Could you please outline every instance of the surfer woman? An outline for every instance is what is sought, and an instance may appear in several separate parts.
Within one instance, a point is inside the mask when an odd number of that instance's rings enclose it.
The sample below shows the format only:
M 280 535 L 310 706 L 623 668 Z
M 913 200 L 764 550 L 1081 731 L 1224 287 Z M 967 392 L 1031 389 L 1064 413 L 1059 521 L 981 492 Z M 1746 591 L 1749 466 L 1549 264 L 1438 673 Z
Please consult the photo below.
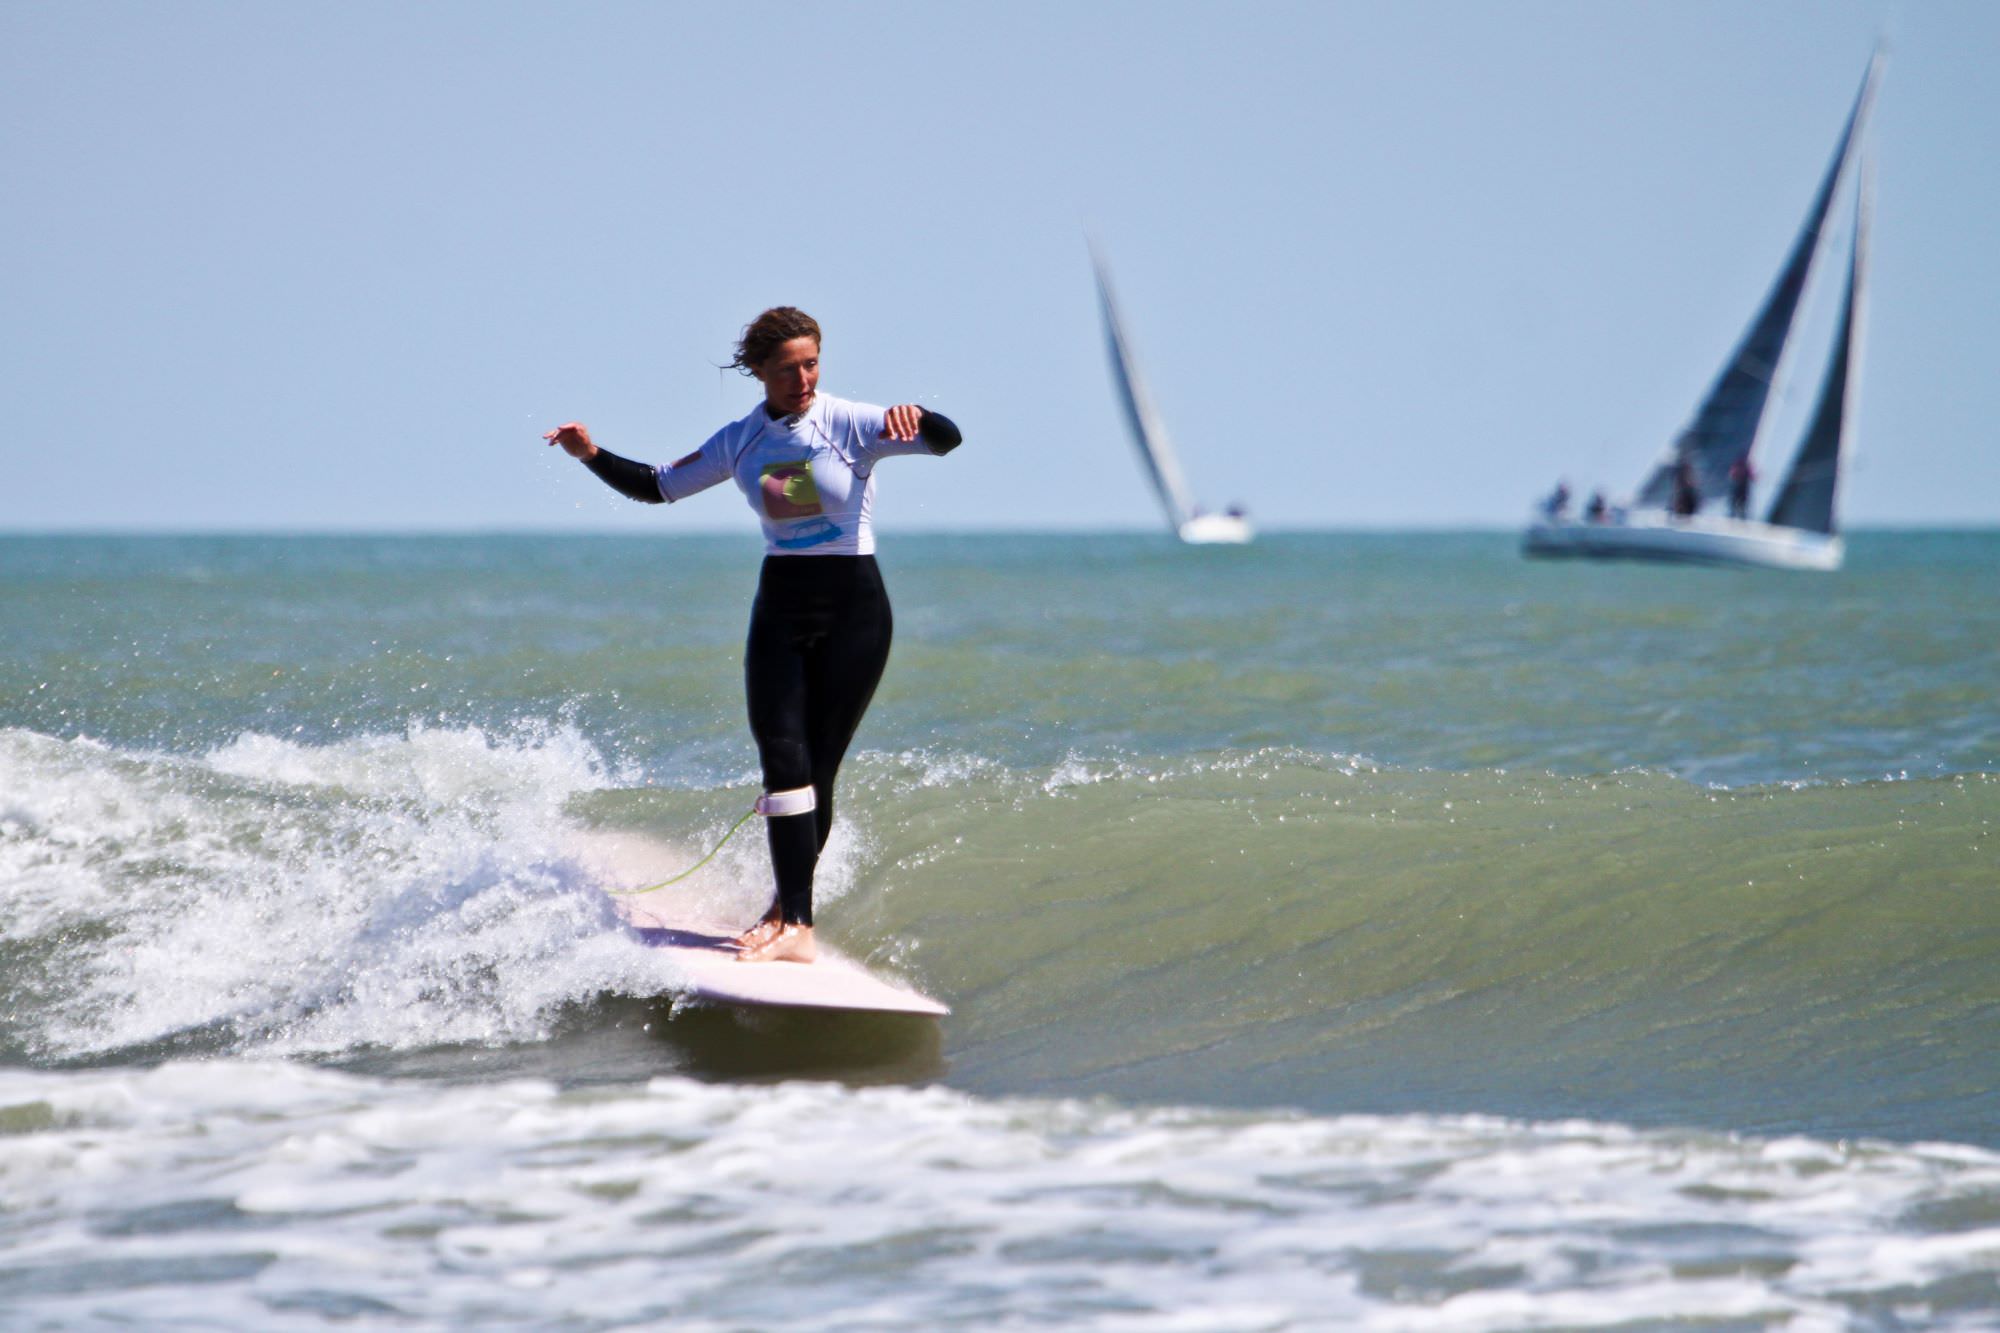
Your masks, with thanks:
M 721 428 L 693 453 L 660 467 L 627 460 L 596 445 L 582 423 L 568 423 L 545 435 L 621 494 L 646 503 L 675 502 L 732 478 L 761 520 L 767 548 L 747 635 L 745 674 L 749 718 L 766 786 L 756 808 L 764 815 L 776 882 L 775 900 L 762 919 L 736 939 L 741 960 L 812 960 L 812 889 L 816 864 L 832 827 L 834 776 L 886 666 L 892 635 L 891 610 L 876 562 L 871 517 L 875 464 L 893 454 L 948 454 L 963 438 L 949 419 L 914 404 L 877 407 L 819 394 L 821 329 L 811 317 L 793 307 L 763 311 L 744 331 L 731 364 L 762 383 L 765 400 L 746 416 Z

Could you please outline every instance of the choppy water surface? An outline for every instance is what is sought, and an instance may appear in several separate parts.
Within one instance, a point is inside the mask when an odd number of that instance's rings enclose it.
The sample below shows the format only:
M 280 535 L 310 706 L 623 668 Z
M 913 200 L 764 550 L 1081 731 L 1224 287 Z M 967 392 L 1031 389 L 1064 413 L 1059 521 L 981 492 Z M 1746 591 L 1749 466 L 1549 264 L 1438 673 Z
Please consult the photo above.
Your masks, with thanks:
M 2000 852 L 2000 540 L 1989 534 L 1859 534 L 1835 577 L 1527 564 L 1498 536 L 1274 537 L 1242 551 L 1193 552 L 1143 538 L 892 539 L 884 554 L 900 641 L 846 778 L 820 899 L 827 936 L 953 1004 L 946 1022 L 740 1014 L 676 1004 L 672 969 L 615 923 L 601 888 L 670 874 L 706 851 L 755 793 L 737 657 L 757 556 L 737 540 L 0 538 L 0 1303 L 38 1327 L 617 1326 L 922 1328 L 1047 1323 L 1119 1328 L 1987 1327 L 2000 1317 Z M 742 836 L 678 892 L 704 911 L 753 915 L 766 880 L 762 847 Z

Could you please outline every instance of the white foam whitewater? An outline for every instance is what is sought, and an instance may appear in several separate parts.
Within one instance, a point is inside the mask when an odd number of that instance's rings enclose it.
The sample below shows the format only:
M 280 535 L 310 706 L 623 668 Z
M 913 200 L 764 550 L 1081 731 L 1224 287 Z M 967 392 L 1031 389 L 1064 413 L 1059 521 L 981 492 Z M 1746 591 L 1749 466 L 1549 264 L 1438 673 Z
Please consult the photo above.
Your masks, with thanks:
M 538 724 L 495 735 L 476 728 L 424 728 L 317 744 L 253 733 L 198 756 L 139 753 L 17 730 L 0 732 L 0 882 L 8 887 L 4 940 L 46 954 L 55 992 L 35 1018 L 29 1044 L 42 1057 L 69 1058 L 140 1049 L 196 1034 L 237 1052 L 293 1054 L 539 1039 L 563 1005 L 610 993 L 663 995 L 675 987 L 671 966 L 616 925 L 600 887 L 670 873 L 699 857 L 700 849 L 657 840 L 597 837 L 569 808 L 576 796 L 639 783 L 638 775 L 618 772 L 571 727 Z M 744 838 L 687 888 L 742 915 L 767 881 L 760 839 Z M 838 892 L 839 856 L 827 876 Z
M 402 1327 L 842 1327 L 1049 1326 L 1124 1329 L 1490 1330 L 1563 1327 L 1988 1328 L 2000 1239 L 2000 1156 L 1973 1149 L 1755 1140 L 1471 1118 L 1292 1117 L 977 1099 L 941 1090 L 713 1086 L 680 1079 L 571 1092 L 534 1080 L 451 1087 L 376 1080 L 276 1063 L 225 1062 L 77 1073 L 0 1072 L 0 1211 L 7 1219 L 0 1296 L 29 1324 L 272 1329 L 357 1318 Z

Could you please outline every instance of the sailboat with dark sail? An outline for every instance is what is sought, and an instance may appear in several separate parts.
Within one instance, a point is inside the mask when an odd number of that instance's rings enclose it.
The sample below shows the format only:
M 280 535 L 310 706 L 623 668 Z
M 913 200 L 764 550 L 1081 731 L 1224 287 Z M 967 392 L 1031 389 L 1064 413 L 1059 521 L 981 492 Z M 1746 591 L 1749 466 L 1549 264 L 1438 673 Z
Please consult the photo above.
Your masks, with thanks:
M 1829 168 L 1777 282 L 1688 426 L 1647 475 L 1628 508 L 1592 507 L 1574 515 L 1561 502 L 1549 502 L 1524 533 L 1523 551 L 1528 556 L 1642 559 L 1822 571 L 1837 569 L 1845 556 L 1836 516 L 1841 469 L 1852 437 L 1864 329 L 1869 220 L 1872 206 L 1871 171 L 1860 146 L 1881 65 L 1880 53 L 1872 59 Z M 1819 258 L 1840 186 L 1853 179 L 1854 223 L 1842 309 L 1818 399 L 1795 454 L 1762 522 L 1748 517 L 1746 498 L 1753 454 L 1765 429 L 1775 386 L 1788 366 L 1794 324 Z M 1703 502 L 1728 496 L 1728 514 L 1702 513 Z
M 1110 285 L 1107 268 L 1093 244 L 1092 255 L 1113 376 L 1142 465 L 1160 501 L 1169 527 L 1181 541 L 1192 544 L 1245 544 L 1253 538 L 1253 530 L 1246 516 L 1234 508 L 1222 513 L 1207 512 L 1194 504 L 1168 435 L 1136 365 Z

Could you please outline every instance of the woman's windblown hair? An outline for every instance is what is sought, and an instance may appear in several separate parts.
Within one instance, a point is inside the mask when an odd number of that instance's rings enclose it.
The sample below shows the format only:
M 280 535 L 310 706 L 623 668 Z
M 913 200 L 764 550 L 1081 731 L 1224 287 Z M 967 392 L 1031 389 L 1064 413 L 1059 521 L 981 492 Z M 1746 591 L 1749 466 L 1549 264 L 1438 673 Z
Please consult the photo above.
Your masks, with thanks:
M 810 337 L 817 344 L 821 342 L 821 326 L 809 315 L 794 307 L 782 306 L 766 310 L 744 329 L 732 360 L 728 364 L 739 369 L 744 375 L 751 375 L 784 343 L 799 337 Z

